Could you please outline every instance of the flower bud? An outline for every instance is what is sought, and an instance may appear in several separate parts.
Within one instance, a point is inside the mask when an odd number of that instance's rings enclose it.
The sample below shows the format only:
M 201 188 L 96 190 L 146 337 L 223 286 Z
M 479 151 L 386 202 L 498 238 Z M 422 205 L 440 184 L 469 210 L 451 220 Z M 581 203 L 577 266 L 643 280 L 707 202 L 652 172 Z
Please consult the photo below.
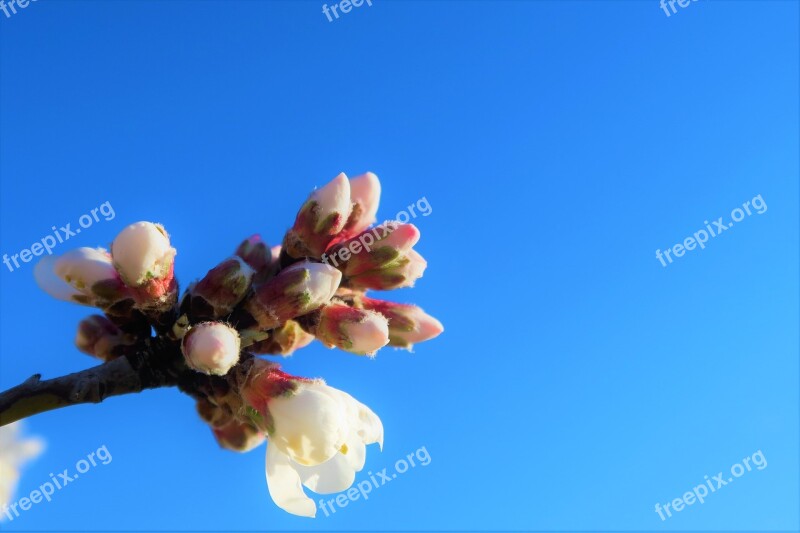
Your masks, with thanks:
M 192 327 L 182 340 L 181 348 L 187 365 L 194 370 L 209 375 L 225 375 L 238 362 L 240 353 L 240 339 L 237 331 L 224 323 L 216 322 L 203 322 Z
M 255 271 L 240 257 L 234 256 L 222 262 L 207 273 L 205 277 L 192 287 L 187 294 L 189 309 L 183 311 L 191 313 L 193 317 L 201 319 L 215 319 L 228 315 L 247 293 L 250 288 Z
M 202 420 L 214 428 L 223 426 L 234 420 L 233 415 L 207 399 L 203 398 L 198 400 L 196 404 L 196 409 L 198 414 Z
M 130 294 L 114 268 L 110 257 L 104 249 L 83 247 L 68 252 L 60 257 L 52 256 L 44 257 L 35 267 L 34 276 L 40 288 L 57 299 L 102 307 L 108 307 L 122 300 L 130 298 Z
M 270 331 L 269 338 L 257 342 L 248 347 L 246 351 L 256 354 L 280 355 L 285 356 L 291 355 L 295 351 L 308 345 L 314 340 L 314 336 L 304 331 L 297 322 L 288 319 L 283 325 Z
M 362 355 L 374 355 L 377 350 L 386 345 L 389 341 L 388 321 L 384 316 L 371 310 L 354 308 L 343 304 L 334 303 L 321 308 L 318 312 L 318 319 L 309 327 L 314 335 L 322 342 L 330 347 L 334 346 L 352 353 Z
M 174 258 L 177 251 L 170 246 L 170 240 L 163 226 L 149 222 L 138 222 L 128 226 L 119 233 L 112 243 L 112 254 L 114 265 L 127 286 L 136 289 L 137 301 L 140 305 L 151 307 L 161 307 L 173 301 L 176 297 L 177 285 L 174 279 Z
M 341 280 L 341 272 L 334 268 L 320 263 L 299 262 L 281 271 L 273 278 L 256 288 L 255 293 L 246 300 L 244 307 L 257 322 L 260 329 L 272 329 L 295 317 L 306 314 L 317 309 L 329 301 L 337 289 Z
M 411 250 L 404 256 L 379 269 L 367 271 L 345 279 L 343 283 L 347 288 L 362 290 L 370 289 L 379 290 L 388 290 L 413 286 L 415 281 L 422 276 L 427 266 L 427 262 L 416 251 Z
M 136 337 L 125 333 L 105 316 L 97 315 L 92 315 L 80 321 L 75 340 L 76 347 L 81 351 L 104 361 L 108 361 L 123 355 L 126 349 L 135 344 Z
M 351 204 L 350 193 L 350 184 L 343 172 L 325 186 L 314 191 L 309 197 L 298 213 L 294 225 L 287 233 L 284 239 L 284 249 L 289 256 L 294 258 L 311 257 L 320 257 L 332 240 L 342 231 L 350 213 Z
M 413 224 L 399 224 L 395 222 L 386 222 L 367 232 L 363 232 L 356 237 L 334 246 L 323 255 L 322 259 L 326 264 L 330 263 L 340 269 L 346 277 L 352 277 L 365 272 L 381 269 L 405 257 L 419 240 L 420 236 L 419 230 Z
M 212 427 L 212 431 L 220 447 L 228 450 L 242 453 L 250 451 L 264 443 L 266 440 L 266 436 L 251 424 L 240 422 L 234 419 L 222 426 L 218 427 Z
M 360 298 L 360 304 L 366 309 L 380 313 L 388 319 L 389 337 L 389 345 L 402 348 L 411 349 L 415 343 L 426 341 L 436 337 L 443 332 L 444 328 L 438 320 L 427 314 L 420 308 L 414 305 L 398 303 L 375 299 L 364 296 Z
M 259 234 L 255 234 L 244 240 L 235 251 L 235 255 L 242 258 L 256 273 L 254 282 L 258 282 L 262 281 L 268 277 L 273 260 L 272 251 L 262 240 Z
M 370 172 L 364 174 L 350 179 L 350 197 L 352 206 L 350 215 L 342 231 L 348 235 L 356 235 L 366 229 L 375 222 L 381 194 L 381 187 L 380 182 L 377 176 Z

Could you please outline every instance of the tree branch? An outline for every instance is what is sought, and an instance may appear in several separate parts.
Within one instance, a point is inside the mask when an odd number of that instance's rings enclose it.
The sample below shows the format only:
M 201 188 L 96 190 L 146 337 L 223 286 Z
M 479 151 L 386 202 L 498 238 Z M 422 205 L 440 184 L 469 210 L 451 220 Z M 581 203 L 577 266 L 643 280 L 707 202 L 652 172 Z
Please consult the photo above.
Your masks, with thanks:
M 175 348 L 158 339 L 148 339 L 142 348 L 136 352 L 79 372 L 41 382 L 41 374 L 36 374 L 21 384 L 0 394 L 0 426 L 37 414 L 67 406 L 88 403 L 98 403 L 110 397 L 140 392 L 146 389 L 173 386 L 178 385 L 181 370 L 176 361 Z

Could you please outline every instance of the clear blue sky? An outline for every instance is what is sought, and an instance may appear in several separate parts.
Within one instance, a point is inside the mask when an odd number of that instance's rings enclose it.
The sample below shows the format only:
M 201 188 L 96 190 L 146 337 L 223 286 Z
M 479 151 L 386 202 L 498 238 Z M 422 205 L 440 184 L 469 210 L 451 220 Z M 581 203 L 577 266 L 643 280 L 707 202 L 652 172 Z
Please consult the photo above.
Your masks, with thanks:
M 254 231 L 277 245 L 307 193 L 339 173 L 376 172 L 383 180 L 382 220 L 425 196 L 434 212 L 416 221 L 429 268 L 415 288 L 393 292 L 391 299 L 416 303 L 445 323 L 445 334 L 409 353 L 384 349 L 374 361 L 313 345 L 286 362 L 288 372 L 321 377 L 373 407 L 386 425 L 385 451 L 371 447 L 361 480 L 424 446 L 432 459 L 328 518 L 302 519 L 282 513 L 269 499 L 264 478 L 264 448 L 242 456 L 219 450 L 188 397 L 165 389 L 40 415 L 28 421 L 27 432 L 45 437 L 49 450 L 25 470 L 17 499 L 105 444 L 113 457 L 9 524 L 4 530 L 535 529 L 798 529 L 798 3 L 787 1 L 696 1 L 667 18 L 656 0 L 591 2 L 372 1 L 328 23 L 320 1 L 37 1 L 8 19 L 1 12 L 0 253 L 14 254 L 108 200 L 117 216 L 93 224 L 55 250 L 107 244 L 123 226 L 142 219 L 163 222 L 178 250 L 176 272 L 183 284 L 203 274 Z M 50 378 L 94 364 L 71 345 L 77 323 L 89 310 L 51 300 L 35 286 L 29 262 L 12 272 L 0 264 L 0 388 L 9 388 L 38 371 Z M 760 450 L 768 462 L 663 522 L 654 510 Z M 655 256 L 760 194 L 768 207 L 664 267 Z

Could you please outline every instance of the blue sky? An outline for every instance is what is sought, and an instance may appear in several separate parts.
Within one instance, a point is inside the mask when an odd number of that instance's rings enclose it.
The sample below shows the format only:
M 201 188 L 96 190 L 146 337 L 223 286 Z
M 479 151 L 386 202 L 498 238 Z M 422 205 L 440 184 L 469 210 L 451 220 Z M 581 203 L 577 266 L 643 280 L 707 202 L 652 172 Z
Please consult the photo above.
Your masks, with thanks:
M 431 459 L 327 518 L 301 519 L 280 511 L 266 494 L 263 447 L 244 456 L 221 451 L 194 412 L 193 401 L 174 390 L 158 390 L 36 416 L 25 429 L 47 440 L 48 451 L 24 471 L 18 498 L 104 445 L 113 457 L 1 530 L 576 530 L 798 529 L 798 459 L 798 3 L 787 1 L 694 1 L 667 18 L 656 1 L 372 1 L 328 23 L 319 1 L 37 1 L 8 19 L 0 13 L 0 253 L 13 254 L 107 201 L 116 211 L 55 249 L 108 244 L 123 226 L 142 219 L 164 223 L 178 251 L 176 271 L 184 286 L 230 253 L 241 239 L 257 231 L 277 245 L 307 193 L 342 171 L 354 176 L 371 169 L 383 180 L 382 220 L 425 196 L 434 210 L 415 221 L 423 236 L 417 248 L 430 265 L 416 287 L 388 294 L 391 299 L 416 303 L 445 323 L 445 334 L 409 353 L 384 349 L 374 361 L 313 345 L 284 363 L 288 372 L 323 378 L 369 405 L 381 416 L 387 433 L 382 454 L 372 445 L 361 480 L 424 446 Z M 12 272 L 0 264 L 0 388 L 12 387 L 38 371 L 48 378 L 86 368 L 94 362 L 71 346 L 77 322 L 90 311 L 50 299 L 36 288 L 29 262 Z M 768 462 L 662 522 L 654 510 L 760 450 Z M 767 206 L 664 267 L 655 256 L 759 195 Z

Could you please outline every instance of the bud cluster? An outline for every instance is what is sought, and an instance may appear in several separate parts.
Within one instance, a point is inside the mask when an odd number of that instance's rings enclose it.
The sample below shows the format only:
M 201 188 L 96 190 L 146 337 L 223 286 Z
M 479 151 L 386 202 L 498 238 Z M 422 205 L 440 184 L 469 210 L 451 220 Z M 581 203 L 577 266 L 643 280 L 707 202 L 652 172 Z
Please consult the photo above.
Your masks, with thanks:
M 317 339 L 325 346 L 372 357 L 385 345 L 411 350 L 415 344 L 434 338 L 444 331 L 441 323 L 416 306 L 371 298 L 366 291 L 411 287 L 428 265 L 415 249 L 421 234 L 414 225 L 389 222 L 375 226 L 382 185 L 375 174 L 367 173 L 352 179 L 340 174 L 305 200 L 279 246 L 270 248 L 257 233 L 242 241 L 235 250 L 198 280 L 190 284 L 179 301 L 174 269 L 176 252 L 165 229 L 159 224 L 140 221 L 121 230 L 109 248 L 78 248 L 59 257 L 47 256 L 35 268 L 35 278 L 44 291 L 59 299 L 98 308 L 104 312 L 82 320 L 74 343 L 82 351 L 104 361 L 133 355 L 150 341 L 171 346 L 164 367 L 177 376 L 182 389 L 197 399 L 197 411 L 223 449 L 246 452 L 267 440 L 267 487 L 277 505 L 294 514 L 313 516 L 316 508 L 302 488 L 322 493 L 346 490 L 364 464 L 367 444 L 383 443 L 383 426 L 377 415 L 353 397 L 318 380 L 292 376 L 255 355 L 288 356 Z M 151 340 L 151 328 L 155 328 L 157 339 Z

